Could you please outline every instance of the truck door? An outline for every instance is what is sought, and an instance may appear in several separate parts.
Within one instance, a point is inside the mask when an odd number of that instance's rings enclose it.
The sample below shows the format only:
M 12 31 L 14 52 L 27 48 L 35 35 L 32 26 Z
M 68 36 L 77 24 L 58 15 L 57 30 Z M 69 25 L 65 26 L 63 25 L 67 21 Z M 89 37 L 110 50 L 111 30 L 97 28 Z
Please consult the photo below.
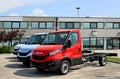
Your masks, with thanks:
M 73 65 L 81 63 L 80 62 L 82 54 L 80 49 L 81 49 L 80 45 L 81 46 L 79 42 L 79 40 L 80 40 L 78 35 L 80 35 L 76 32 L 72 32 L 68 39 L 69 41 L 70 39 L 71 45 L 71 46 L 67 48 L 66 47 L 65 54 L 68 55 L 69 55 Z

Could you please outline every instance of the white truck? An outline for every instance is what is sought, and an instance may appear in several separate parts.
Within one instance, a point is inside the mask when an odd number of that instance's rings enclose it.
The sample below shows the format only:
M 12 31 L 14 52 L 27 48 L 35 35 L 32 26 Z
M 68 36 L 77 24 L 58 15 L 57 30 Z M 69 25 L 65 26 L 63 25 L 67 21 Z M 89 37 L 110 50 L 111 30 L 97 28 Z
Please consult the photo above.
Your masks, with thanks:
M 18 50 L 18 52 L 17 56 L 18 60 L 24 64 L 26 66 L 30 67 L 31 66 L 30 62 L 30 58 L 32 54 L 33 49 L 40 45 L 47 34 L 48 33 L 36 33 L 38 34 L 33 34 L 26 43 L 26 44 L 21 46 Z

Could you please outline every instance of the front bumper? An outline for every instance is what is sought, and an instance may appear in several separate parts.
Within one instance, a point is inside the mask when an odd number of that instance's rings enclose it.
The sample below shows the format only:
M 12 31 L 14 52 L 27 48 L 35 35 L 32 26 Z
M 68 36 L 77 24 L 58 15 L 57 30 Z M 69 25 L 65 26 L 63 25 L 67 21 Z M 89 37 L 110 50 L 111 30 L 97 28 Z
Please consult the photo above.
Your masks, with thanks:
M 42 69 L 49 69 L 54 70 L 60 68 L 61 62 L 61 60 L 57 60 L 55 61 L 43 62 L 37 62 L 31 61 L 32 65 L 32 66 L 41 68 Z
M 17 57 L 20 62 L 30 62 L 30 57 L 26 57 L 22 58 L 23 57 Z

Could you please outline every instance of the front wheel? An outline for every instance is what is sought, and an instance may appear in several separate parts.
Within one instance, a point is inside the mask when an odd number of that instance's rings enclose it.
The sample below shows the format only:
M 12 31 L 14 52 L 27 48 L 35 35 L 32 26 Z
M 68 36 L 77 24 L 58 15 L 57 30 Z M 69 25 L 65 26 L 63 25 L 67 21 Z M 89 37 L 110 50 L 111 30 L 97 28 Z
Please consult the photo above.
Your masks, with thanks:
M 99 57 L 99 62 L 100 66 L 105 66 L 107 64 L 107 60 L 106 56 L 103 56 Z
M 59 69 L 58 70 L 59 74 L 64 75 L 68 73 L 70 69 L 70 64 L 67 60 L 63 60 L 61 63 L 61 65 Z

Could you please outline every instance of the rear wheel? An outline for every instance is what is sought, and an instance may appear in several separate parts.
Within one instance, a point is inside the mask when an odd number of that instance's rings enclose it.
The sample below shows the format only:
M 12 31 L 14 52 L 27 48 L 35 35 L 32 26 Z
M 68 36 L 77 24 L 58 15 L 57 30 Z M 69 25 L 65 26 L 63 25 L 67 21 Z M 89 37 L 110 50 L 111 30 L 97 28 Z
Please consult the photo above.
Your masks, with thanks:
M 58 70 L 59 74 L 64 75 L 68 73 L 70 69 L 70 64 L 67 60 L 63 60 L 59 69 Z
M 103 56 L 99 57 L 99 62 L 100 66 L 105 66 L 107 64 L 107 60 L 106 56 Z

